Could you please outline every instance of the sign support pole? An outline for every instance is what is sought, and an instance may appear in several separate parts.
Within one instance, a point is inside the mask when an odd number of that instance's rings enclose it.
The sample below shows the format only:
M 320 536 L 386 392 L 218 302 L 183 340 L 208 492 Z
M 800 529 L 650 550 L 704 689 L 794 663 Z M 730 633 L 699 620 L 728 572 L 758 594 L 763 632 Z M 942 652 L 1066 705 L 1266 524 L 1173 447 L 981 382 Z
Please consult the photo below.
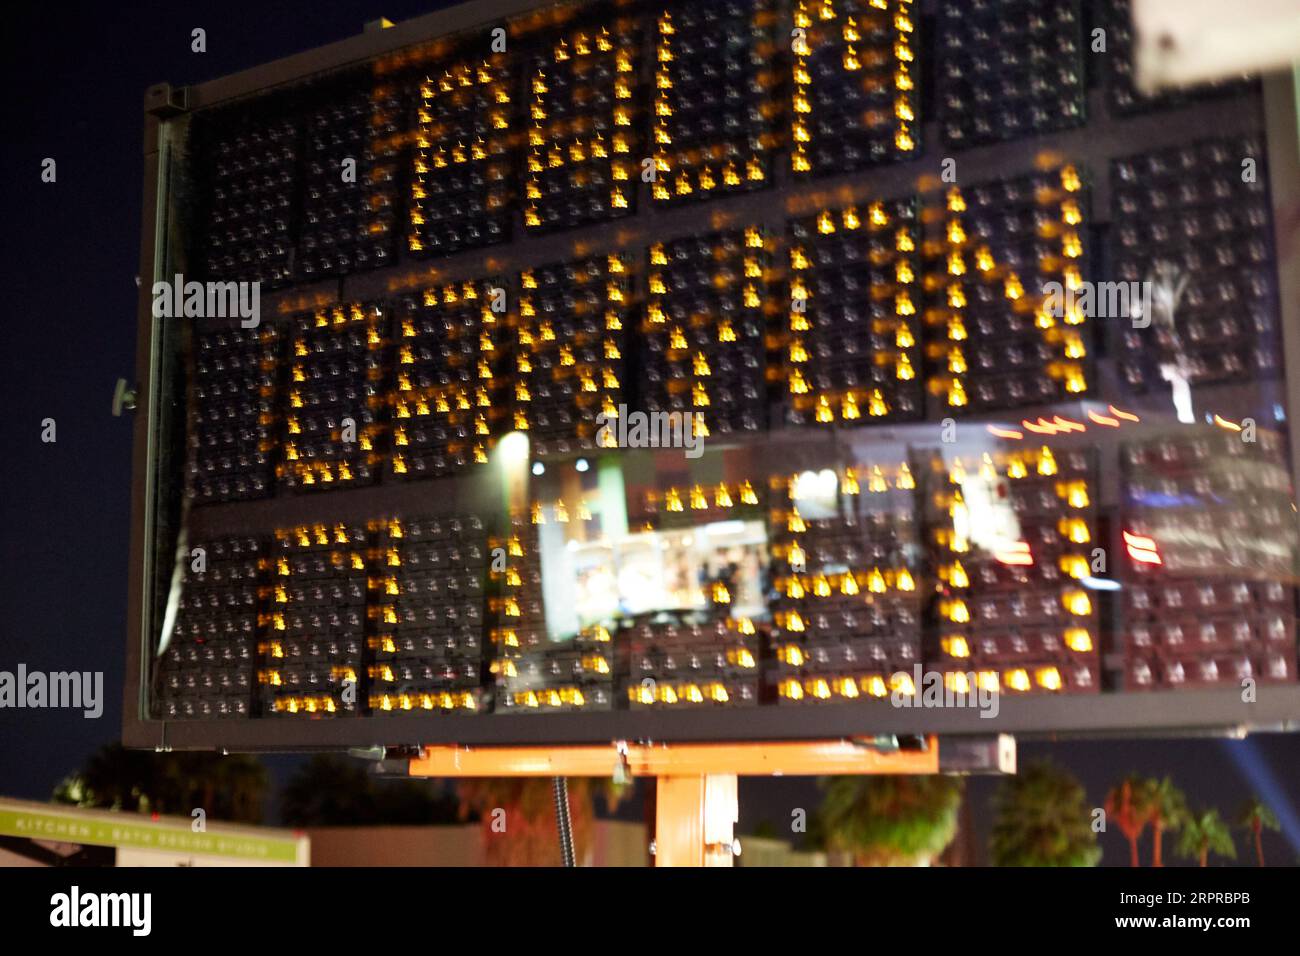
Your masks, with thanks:
M 655 777 L 657 790 L 655 831 L 656 866 L 731 866 L 733 860 L 734 826 L 738 818 L 738 776 L 909 774 L 940 774 L 939 739 L 931 735 L 920 750 L 881 749 L 871 740 L 852 739 L 714 744 L 632 744 L 620 740 L 606 745 L 559 747 L 488 747 L 428 746 L 407 765 L 412 777 L 526 777 L 613 776 L 620 771 L 636 776 Z M 1000 767 L 1005 772 L 1014 770 L 1013 763 Z

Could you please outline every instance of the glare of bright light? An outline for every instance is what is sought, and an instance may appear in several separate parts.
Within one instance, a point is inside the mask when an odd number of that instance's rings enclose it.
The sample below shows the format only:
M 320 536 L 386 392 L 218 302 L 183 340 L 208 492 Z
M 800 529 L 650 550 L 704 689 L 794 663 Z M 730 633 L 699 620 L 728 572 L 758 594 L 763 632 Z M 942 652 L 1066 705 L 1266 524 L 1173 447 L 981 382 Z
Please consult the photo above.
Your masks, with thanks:
M 531 470 L 533 475 L 540 476 L 544 474 L 545 470 L 545 465 L 540 461 L 535 461 L 532 465 Z
M 726 521 L 715 522 L 706 526 L 705 531 L 711 535 L 721 535 L 734 534 L 742 532 L 746 529 L 746 522 L 742 520 L 730 520 Z
M 501 437 L 496 450 L 503 463 L 512 464 L 520 464 L 529 458 L 530 445 L 528 436 L 521 431 L 513 431 Z
M 813 471 L 804 471 L 795 477 L 791 493 L 792 497 L 796 500 L 800 500 L 813 496 L 817 477 Z
M 792 497 L 796 500 L 813 499 L 833 502 L 839 485 L 837 473 L 830 469 L 824 469 L 820 472 L 804 471 L 795 477 L 792 490 Z
M 1129 555 L 1134 561 L 1147 564 L 1158 565 L 1164 564 L 1157 545 L 1153 538 L 1132 533 L 1124 529 L 1122 533 L 1125 545 Z
M 1160 365 L 1160 376 L 1170 385 L 1172 402 L 1179 422 L 1183 424 L 1192 424 L 1196 422 L 1190 384 L 1186 378 L 1178 371 L 1177 367 L 1171 364 Z
M 578 458 L 575 463 L 575 469 L 579 472 L 587 472 L 589 469 L 589 462 L 584 458 Z
M 1116 591 L 1122 588 L 1121 583 L 1112 579 L 1100 578 L 1090 576 L 1086 576 L 1080 579 L 1080 583 L 1084 586 L 1094 590 L 1099 590 Z

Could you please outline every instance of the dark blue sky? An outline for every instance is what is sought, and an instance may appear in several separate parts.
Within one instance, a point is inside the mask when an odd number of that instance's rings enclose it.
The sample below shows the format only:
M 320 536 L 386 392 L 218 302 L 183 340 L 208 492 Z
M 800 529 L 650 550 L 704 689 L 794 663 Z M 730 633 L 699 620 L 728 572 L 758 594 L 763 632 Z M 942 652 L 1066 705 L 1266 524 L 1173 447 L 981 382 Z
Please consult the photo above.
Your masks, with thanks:
M 130 425 L 108 415 L 115 378 L 133 375 L 141 178 L 141 104 L 144 88 L 163 79 L 178 85 L 208 79 L 357 33 L 364 22 L 382 15 L 399 21 L 440 7 L 430 2 L 271 3 L 228 0 L 222 3 L 16 4 L 7 8 L 3 62 L 10 74 L 5 87 L 3 259 L 5 281 L 3 458 L 0 500 L 4 545 L 0 595 L 0 669 L 97 670 L 105 672 L 105 714 L 96 722 L 69 711 L 0 710 L 0 795 L 41 799 L 95 748 L 118 738 L 126 598 Z M 1267 836 L 1271 858 L 1294 862 L 1300 854 L 1300 736 L 1262 736 L 1246 742 L 1187 740 L 1025 745 L 1021 757 L 1050 756 L 1079 774 L 1096 804 L 1109 784 L 1130 770 L 1172 775 L 1195 803 L 1217 804 L 1230 813 L 1251 790 L 1265 792 L 1290 827 L 1289 838 Z M 794 807 L 813 805 L 817 793 L 808 780 L 752 780 L 742 788 L 742 831 L 764 819 L 783 826 Z M 987 827 L 986 803 L 994 781 L 975 780 L 971 788 L 979 831 Z M 197 26 L 207 29 L 208 53 L 190 53 L 190 31 Z M 1126 860 L 1122 841 L 1113 833 L 1105 840 L 1109 864 Z M 39 182 L 42 158 L 58 160 L 57 184 Z M 40 421 L 56 419 L 58 443 L 40 442 Z
M 116 378 L 133 377 L 142 172 L 142 106 L 144 89 L 162 80 L 178 85 L 207 80 L 358 33 L 374 18 L 408 19 L 448 4 L 421 2 L 309 4 L 235 1 L 218 3 L 18 4 L 7 12 L 3 34 L 5 85 L 3 258 L 9 312 L 3 348 L 5 415 L 0 512 L 3 516 L 0 669 L 104 671 L 106 700 L 104 716 L 92 721 L 68 711 L 0 710 L 0 794 L 39 799 L 96 747 L 118 738 L 122 693 L 130 482 L 130 423 L 109 413 Z M 207 30 L 207 54 L 192 54 L 190 35 L 195 26 Z M 41 443 L 39 423 L 47 417 L 57 422 L 57 443 Z M 57 183 L 39 181 L 44 157 L 57 160 Z

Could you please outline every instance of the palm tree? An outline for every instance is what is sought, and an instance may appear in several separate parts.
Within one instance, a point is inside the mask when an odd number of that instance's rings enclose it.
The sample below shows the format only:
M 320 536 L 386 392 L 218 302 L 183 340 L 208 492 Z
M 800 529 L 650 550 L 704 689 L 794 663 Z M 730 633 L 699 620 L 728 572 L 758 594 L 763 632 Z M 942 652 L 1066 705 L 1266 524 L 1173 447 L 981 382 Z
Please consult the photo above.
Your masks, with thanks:
M 1238 810 L 1237 825 L 1251 831 L 1258 865 L 1264 867 L 1265 863 L 1262 842 L 1262 831 L 1266 828 L 1276 831 L 1280 830 L 1280 822 L 1272 809 L 1257 796 L 1253 796 Z
M 125 749 L 119 744 L 110 744 L 93 753 L 82 768 L 61 781 L 52 796 L 55 801 L 85 807 L 109 808 L 133 812 L 190 815 L 194 809 L 203 809 L 210 819 L 252 823 L 261 823 L 263 801 L 268 781 L 266 770 L 256 758 L 249 755 L 223 755 L 212 752 L 156 752 Z
M 1168 776 L 1158 781 L 1152 779 L 1148 781 L 1143 793 L 1153 833 L 1153 848 L 1152 865 L 1156 867 L 1163 867 L 1162 851 L 1163 835 L 1165 830 L 1177 831 L 1182 825 L 1188 814 L 1185 795 L 1174 784 Z
M 1104 806 L 1107 817 L 1115 822 L 1130 845 L 1130 866 L 1139 867 L 1138 842 L 1142 833 L 1150 819 L 1147 795 L 1148 782 L 1136 773 L 1131 773 L 1107 794 Z
M 359 825 L 374 823 L 375 799 L 370 777 L 359 763 L 329 754 L 317 754 L 296 770 L 283 789 L 281 799 L 281 816 L 286 824 L 296 827 Z
M 1210 852 L 1236 859 L 1236 851 L 1229 827 L 1221 818 L 1217 809 L 1208 809 L 1196 814 L 1189 814 L 1183 824 L 1178 841 L 1178 852 L 1183 856 L 1190 859 L 1197 859 L 1200 867 L 1207 867 Z
M 151 796 L 159 791 L 159 755 L 148 751 L 128 750 L 117 744 L 109 744 L 94 752 L 80 769 L 67 776 L 56 788 L 53 795 L 54 801 L 79 806 L 143 812 L 150 812 Z
M 821 812 L 830 847 L 851 852 L 858 866 L 904 866 L 927 865 L 945 849 L 955 836 L 964 783 L 960 778 L 944 776 L 848 776 L 830 778 L 822 782 L 826 792 Z
M 1046 761 L 1028 765 L 1017 775 L 1005 779 L 994 797 L 996 818 L 990 837 L 990 858 L 993 866 L 1096 866 L 1102 854 L 1095 833 L 1090 825 L 1085 791 L 1078 781 L 1065 770 Z

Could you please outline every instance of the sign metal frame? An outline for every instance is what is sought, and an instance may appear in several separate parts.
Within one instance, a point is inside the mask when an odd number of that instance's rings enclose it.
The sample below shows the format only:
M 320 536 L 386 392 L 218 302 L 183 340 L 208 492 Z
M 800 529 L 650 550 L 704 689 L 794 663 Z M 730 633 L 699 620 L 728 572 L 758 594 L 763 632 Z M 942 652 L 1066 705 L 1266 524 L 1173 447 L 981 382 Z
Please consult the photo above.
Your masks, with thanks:
M 133 475 L 123 743 L 135 748 L 299 751 L 434 744 L 519 745 L 606 743 L 615 740 L 700 742 L 814 740 L 891 734 L 984 735 L 1010 733 L 1019 736 L 1238 734 L 1248 730 L 1300 731 L 1300 685 L 1262 685 L 1256 703 L 1243 703 L 1237 688 L 1001 699 L 999 716 L 985 719 L 973 710 L 894 708 L 887 701 L 695 711 L 624 711 L 514 715 L 352 717 L 315 720 L 260 718 L 169 722 L 148 717 L 148 645 L 159 569 L 154 544 L 167 487 L 166 461 L 176 408 L 167 386 L 166 321 L 152 317 L 151 285 L 182 270 L 177 211 L 186 129 L 190 114 L 454 33 L 486 28 L 547 4 L 526 0 L 467 3 L 182 90 L 161 83 L 145 92 L 143 207 L 137 311 L 137 405 L 133 425 Z M 961 151 L 962 179 L 968 181 L 1032 170 L 1035 161 L 1055 155 L 1089 166 L 1093 223 L 1104 223 L 1109 215 L 1109 160 L 1114 156 L 1219 135 L 1266 130 L 1275 224 L 1280 310 L 1289 409 L 1300 410 L 1300 246 L 1293 223 L 1300 205 L 1300 138 L 1297 134 L 1297 82 L 1290 72 L 1266 75 L 1249 111 L 1237 99 L 1212 100 L 1125 119 L 1110 115 L 1102 89 L 1091 89 L 1088 125 L 1037 139 L 1007 142 Z M 374 298 L 410 286 L 513 271 L 572 255 L 594 255 L 740 225 L 759 224 L 782 231 L 786 221 L 826 205 L 913 192 L 938 169 L 933 148 L 917 160 L 793 184 L 780 163 L 771 189 L 668 210 L 655 209 L 646 189 L 634 217 L 419 262 L 411 262 L 264 296 L 264 313 L 287 312 L 307 301 L 341 302 Z M 246 525 L 268 533 L 275 522 L 332 518 L 365 502 L 406 508 L 412 513 L 445 510 L 481 494 L 454 477 L 422 483 L 438 486 L 440 506 L 420 483 L 376 486 L 347 504 L 329 495 L 203 507 L 200 524 L 214 533 Z M 1300 434 L 1288 416 L 1292 475 L 1300 475 Z M 937 126 L 926 122 L 923 142 L 938 142 Z

